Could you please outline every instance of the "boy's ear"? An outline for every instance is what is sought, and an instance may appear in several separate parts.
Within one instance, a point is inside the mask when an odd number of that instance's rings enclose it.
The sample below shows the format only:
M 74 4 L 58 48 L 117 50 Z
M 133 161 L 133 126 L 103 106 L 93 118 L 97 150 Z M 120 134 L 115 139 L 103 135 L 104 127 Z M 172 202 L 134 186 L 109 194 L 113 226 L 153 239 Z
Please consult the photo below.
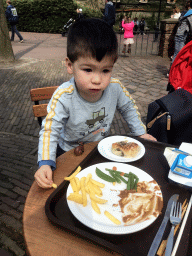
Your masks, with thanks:
M 73 74 L 73 65 L 71 61 L 70 61 L 68 57 L 66 57 L 66 59 L 65 64 L 67 68 L 67 72 L 70 74 Z

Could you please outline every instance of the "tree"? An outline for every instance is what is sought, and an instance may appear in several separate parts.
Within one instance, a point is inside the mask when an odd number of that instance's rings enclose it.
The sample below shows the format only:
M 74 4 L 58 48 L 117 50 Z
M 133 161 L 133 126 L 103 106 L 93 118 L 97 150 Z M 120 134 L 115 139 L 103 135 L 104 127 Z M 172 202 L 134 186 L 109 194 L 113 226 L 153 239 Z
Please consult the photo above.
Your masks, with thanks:
M 5 15 L 5 13 L 3 5 L 3 0 L 0 0 L 0 61 L 14 61 L 15 59 L 11 43 L 9 35 L 9 32 Z

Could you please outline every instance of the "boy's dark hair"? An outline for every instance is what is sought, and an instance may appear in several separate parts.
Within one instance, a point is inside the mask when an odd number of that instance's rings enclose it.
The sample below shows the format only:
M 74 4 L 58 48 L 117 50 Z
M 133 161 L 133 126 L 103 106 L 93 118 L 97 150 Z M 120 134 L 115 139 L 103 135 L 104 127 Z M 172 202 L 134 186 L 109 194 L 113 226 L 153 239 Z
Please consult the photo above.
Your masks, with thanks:
M 104 21 L 100 19 L 93 18 L 89 19 L 84 19 L 80 20 L 72 25 L 69 31 L 67 41 L 67 55 L 71 62 L 75 62 L 78 58 L 82 56 L 86 56 L 90 55 L 98 61 L 100 61 L 106 56 L 110 56 L 114 59 L 114 63 L 117 59 L 118 55 L 118 44 L 116 35 L 112 28 Z

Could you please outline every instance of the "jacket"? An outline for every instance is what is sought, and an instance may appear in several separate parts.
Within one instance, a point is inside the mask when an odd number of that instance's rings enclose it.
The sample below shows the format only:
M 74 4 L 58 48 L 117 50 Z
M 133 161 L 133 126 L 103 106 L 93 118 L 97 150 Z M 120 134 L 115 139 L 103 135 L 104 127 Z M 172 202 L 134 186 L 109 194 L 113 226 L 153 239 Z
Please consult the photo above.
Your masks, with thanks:
M 191 41 L 183 47 L 177 55 L 171 67 L 169 74 L 169 82 L 167 90 L 171 90 L 170 86 L 172 86 L 175 90 L 181 88 L 186 90 L 192 94 L 192 57 L 191 59 L 192 53 L 192 41 Z
M 133 32 L 134 24 L 133 20 L 131 23 L 124 23 L 124 19 L 122 22 L 122 26 L 124 29 L 124 38 L 133 38 L 134 37 Z
M 185 14 L 180 16 L 178 28 L 175 36 L 181 38 L 182 36 L 184 40 L 185 39 L 187 34 L 188 34 L 190 30 L 192 33 L 192 10 L 190 10 L 185 13 Z
M 11 5 L 7 6 L 5 13 L 6 17 L 12 26 L 13 25 L 14 25 L 18 23 L 18 20 L 19 18 L 15 7 Z
M 103 19 L 111 26 L 113 26 L 115 23 L 115 9 L 112 2 L 110 1 L 106 4 L 104 12 L 104 16 Z

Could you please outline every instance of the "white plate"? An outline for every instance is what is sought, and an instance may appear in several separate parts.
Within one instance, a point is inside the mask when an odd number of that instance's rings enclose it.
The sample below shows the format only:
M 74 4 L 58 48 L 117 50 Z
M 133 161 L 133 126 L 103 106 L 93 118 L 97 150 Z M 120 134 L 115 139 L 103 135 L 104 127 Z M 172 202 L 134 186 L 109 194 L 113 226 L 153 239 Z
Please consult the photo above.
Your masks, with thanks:
M 108 137 L 100 141 L 98 145 L 98 150 L 101 155 L 110 160 L 118 162 L 132 162 L 137 160 L 141 158 L 145 153 L 145 148 L 143 144 L 137 140 L 129 137 L 123 136 L 110 136 L 112 137 Z M 138 152 L 137 156 L 133 158 L 127 158 L 119 156 L 116 155 L 111 152 L 112 143 L 118 142 L 120 141 L 133 142 L 137 143 L 140 147 L 140 152 Z
M 125 173 L 133 172 L 135 174 L 139 177 L 139 181 L 152 181 L 153 179 L 150 175 L 140 169 L 130 165 L 121 163 L 109 162 L 101 163 L 90 166 L 83 170 L 79 173 L 77 175 L 78 178 L 85 177 L 90 173 L 92 174 L 92 178 L 100 182 L 105 184 L 105 186 L 102 190 L 103 194 L 102 199 L 106 199 L 109 201 L 105 204 L 98 204 L 102 214 L 98 214 L 91 208 L 91 202 L 89 196 L 87 198 L 88 202 L 86 208 L 82 205 L 69 200 L 67 200 L 68 205 L 70 210 L 75 217 L 82 223 L 92 229 L 101 232 L 111 234 L 127 234 L 136 232 L 146 228 L 153 223 L 158 216 L 153 218 L 134 225 L 124 226 L 122 219 L 122 214 L 119 207 L 114 207 L 114 204 L 118 203 L 121 197 L 118 197 L 119 191 L 126 189 L 126 184 L 122 182 L 121 184 L 116 183 L 115 187 L 112 183 L 105 181 L 97 176 L 95 172 L 97 166 L 101 171 L 106 172 L 105 169 L 106 168 L 112 169 L 113 165 L 117 167 L 117 170 L 121 171 Z M 105 209 L 122 222 L 123 224 L 117 225 L 110 221 L 104 214 Z M 66 197 L 68 197 L 70 193 L 74 193 L 70 184 L 67 190 Z

